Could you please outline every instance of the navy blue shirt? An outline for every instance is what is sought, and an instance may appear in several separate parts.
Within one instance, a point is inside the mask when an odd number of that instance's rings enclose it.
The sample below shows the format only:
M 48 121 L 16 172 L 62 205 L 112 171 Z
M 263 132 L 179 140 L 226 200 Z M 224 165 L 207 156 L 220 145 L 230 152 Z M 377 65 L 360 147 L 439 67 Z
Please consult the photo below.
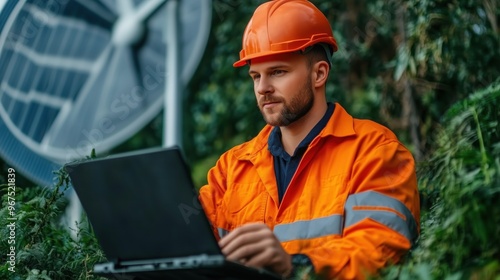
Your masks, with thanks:
M 280 203 L 284 194 L 293 176 L 296 171 L 302 157 L 313 139 L 321 132 L 328 122 L 333 113 L 335 107 L 333 103 L 328 103 L 328 107 L 325 114 L 322 118 L 313 128 L 308 134 L 300 143 L 294 151 L 293 155 L 289 155 L 284 149 L 281 140 L 281 131 L 278 126 L 274 127 L 269 136 L 268 141 L 268 149 L 274 157 L 274 168 L 278 189 L 279 199 Z

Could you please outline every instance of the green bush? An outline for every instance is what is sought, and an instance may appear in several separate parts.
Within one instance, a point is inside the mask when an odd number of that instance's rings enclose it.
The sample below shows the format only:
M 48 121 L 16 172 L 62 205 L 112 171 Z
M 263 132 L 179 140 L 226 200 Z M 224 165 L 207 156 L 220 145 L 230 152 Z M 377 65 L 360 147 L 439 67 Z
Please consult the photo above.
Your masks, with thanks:
M 61 221 L 67 202 L 65 193 L 69 186 L 69 177 L 63 170 L 56 172 L 58 180 L 53 189 L 39 187 L 25 188 L 16 187 L 16 202 L 13 212 L 15 219 L 15 243 L 16 263 L 14 268 L 9 264 L 6 254 L 1 254 L 0 279 L 100 279 L 91 273 L 93 266 L 96 262 L 104 260 L 104 256 L 96 240 L 89 224 L 85 221 L 68 229 Z M 0 236 L 9 236 L 11 230 L 6 225 L 12 223 L 10 211 L 7 204 L 3 204 L 0 214 Z M 0 245 L 0 252 L 11 252 L 10 246 L 14 245 L 3 241 Z M 2 185 L 2 194 L 5 190 L 2 201 L 7 201 L 8 185 Z M 71 235 L 72 230 L 76 238 Z
M 387 279 L 500 279 L 500 209 L 497 204 L 500 200 L 500 109 L 500 82 L 497 82 L 487 88 L 472 95 L 451 107 L 443 119 L 443 125 L 433 142 L 435 143 L 431 158 L 419 166 L 419 186 L 423 199 L 422 233 L 417 247 L 405 264 L 388 269 L 384 274 Z

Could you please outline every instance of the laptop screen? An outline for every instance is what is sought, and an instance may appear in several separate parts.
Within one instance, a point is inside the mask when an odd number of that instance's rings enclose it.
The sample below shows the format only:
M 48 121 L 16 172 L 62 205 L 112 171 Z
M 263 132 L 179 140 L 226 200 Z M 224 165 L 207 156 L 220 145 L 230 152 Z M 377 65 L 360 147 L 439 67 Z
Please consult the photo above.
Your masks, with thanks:
M 198 195 L 194 187 L 188 167 L 178 147 L 169 148 L 155 149 L 116 155 L 101 159 L 96 159 L 83 162 L 67 164 L 65 168 L 69 174 L 74 188 L 86 213 L 103 250 L 108 259 L 121 261 L 181 257 L 200 254 L 217 255 L 221 253 L 208 221 L 198 200 Z

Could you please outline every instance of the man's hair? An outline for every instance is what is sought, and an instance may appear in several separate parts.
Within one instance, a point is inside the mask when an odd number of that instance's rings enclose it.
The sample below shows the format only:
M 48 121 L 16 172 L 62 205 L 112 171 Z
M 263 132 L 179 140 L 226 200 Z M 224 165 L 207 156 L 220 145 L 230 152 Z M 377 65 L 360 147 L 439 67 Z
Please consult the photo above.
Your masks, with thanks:
M 328 63 L 331 68 L 331 64 L 328 58 L 328 56 L 326 52 L 326 49 L 330 50 L 330 46 L 325 47 L 319 44 L 315 44 L 309 48 L 302 53 L 306 56 L 308 64 L 308 67 L 312 67 L 313 64 L 320 61 L 324 61 Z

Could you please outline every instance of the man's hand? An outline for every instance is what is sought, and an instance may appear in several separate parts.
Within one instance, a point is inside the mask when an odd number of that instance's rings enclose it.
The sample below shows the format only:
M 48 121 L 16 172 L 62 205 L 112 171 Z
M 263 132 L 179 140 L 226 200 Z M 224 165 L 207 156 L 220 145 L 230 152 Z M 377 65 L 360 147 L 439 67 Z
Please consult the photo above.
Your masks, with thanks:
M 285 251 L 278 240 L 270 229 L 264 223 L 253 223 L 244 225 L 234 230 L 220 240 L 219 245 L 227 259 L 240 262 L 248 266 L 260 268 L 267 268 L 283 276 L 288 276 L 292 270 L 291 256 Z

